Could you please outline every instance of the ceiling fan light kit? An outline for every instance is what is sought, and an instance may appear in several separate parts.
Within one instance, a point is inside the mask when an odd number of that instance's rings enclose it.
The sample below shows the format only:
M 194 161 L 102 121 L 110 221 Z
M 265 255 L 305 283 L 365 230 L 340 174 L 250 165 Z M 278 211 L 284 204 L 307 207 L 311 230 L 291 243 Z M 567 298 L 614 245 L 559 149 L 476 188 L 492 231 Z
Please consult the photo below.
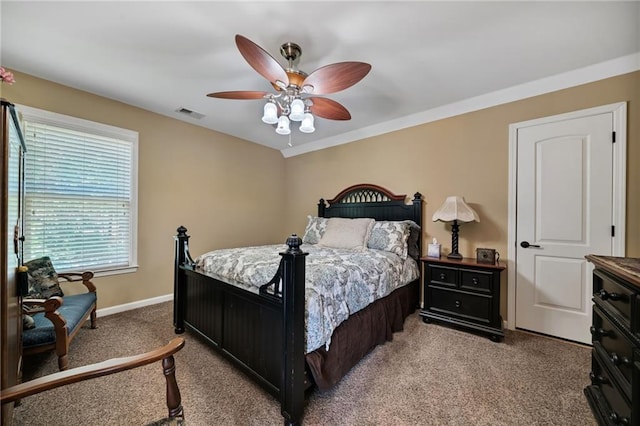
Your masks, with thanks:
M 299 128 L 300 131 L 304 133 L 312 133 L 315 131 L 314 122 L 314 118 L 312 114 L 310 113 L 305 113 L 303 119 Z
M 303 133 L 311 133 L 315 131 L 314 116 L 335 120 L 349 120 L 351 116 L 348 110 L 336 101 L 319 96 L 338 92 L 354 85 L 367 75 L 372 66 L 362 62 L 343 62 L 324 66 L 307 75 L 295 67 L 302 53 L 300 46 L 294 43 L 288 42 L 281 45 L 280 53 L 288 62 L 288 68 L 284 68 L 270 55 L 259 46 L 241 35 L 235 35 L 236 44 L 240 52 L 250 66 L 271 83 L 276 93 L 253 91 L 231 91 L 210 93 L 206 96 L 217 98 L 249 100 L 254 99 L 266 99 L 262 119 L 265 124 L 276 125 L 276 134 L 287 135 L 291 134 L 290 122 L 300 122 L 299 130 Z
M 278 124 L 276 128 L 276 133 L 280 134 L 281 135 L 288 135 L 291 133 L 290 126 L 290 122 L 289 118 L 285 115 L 281 115 L 278 120 Z
M 270 100 L 272 101 L 267 102 L 264 107 L 262 121 L 267 124 L 274 124 L 278 123 L 277 107 L 274 101 Z

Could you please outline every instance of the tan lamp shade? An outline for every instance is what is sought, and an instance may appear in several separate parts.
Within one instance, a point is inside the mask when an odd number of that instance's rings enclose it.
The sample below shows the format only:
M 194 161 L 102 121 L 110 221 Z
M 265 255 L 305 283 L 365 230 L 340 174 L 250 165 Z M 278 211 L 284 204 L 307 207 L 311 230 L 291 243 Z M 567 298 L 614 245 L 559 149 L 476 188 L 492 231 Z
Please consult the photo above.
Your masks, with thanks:
M 460 222 L 471 222 L 473 221 L 480 222 L 479 216 L 465 201 L 463 197 L 457 196 L 449 196 L 442 205 L 433 215 L 432 220 L 437 221 L 450 222 L 456 220 Z

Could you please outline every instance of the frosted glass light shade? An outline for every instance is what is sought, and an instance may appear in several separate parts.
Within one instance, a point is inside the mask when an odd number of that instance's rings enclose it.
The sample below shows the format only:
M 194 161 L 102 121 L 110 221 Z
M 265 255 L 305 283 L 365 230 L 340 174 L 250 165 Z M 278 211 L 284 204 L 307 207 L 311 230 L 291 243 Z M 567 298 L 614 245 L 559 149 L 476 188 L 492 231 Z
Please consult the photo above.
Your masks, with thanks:
M 304 133 L 312 133 L 315 131 L 314 124 L 314 118 L 312 114 L 310 113 L 305 113 L 301 124 L 299 130 Z
M 432 220 L 437 221 L 450 222 L 456 220 L 460 222 L 471 222 L 473 221 L 480 222 L 478 214 L 468 205 L 466 203 L 463 197 L 457 196 L 449 196 L 442 205 L 433 215 Z
M 290 107 L 291 111 L 289 115 L 289 119 L 292 121 L 302 121 L 304 117 L 304 111 L 305 107 L 303 101 L 300 99 L 294 99 L 291 103 Z
M 287 116 L 282 115 L 278 120 L 278 125 L 275 132 L 281 135 L 286 135 L 290 134 L 290 130 L 289 119 Z
M 272 102 L 267 102 L 264 107 L 264 113 L 262 119 L 263 122 L 267 124 L 276 124 L 278 121 L 277 110 L 277 106 Z

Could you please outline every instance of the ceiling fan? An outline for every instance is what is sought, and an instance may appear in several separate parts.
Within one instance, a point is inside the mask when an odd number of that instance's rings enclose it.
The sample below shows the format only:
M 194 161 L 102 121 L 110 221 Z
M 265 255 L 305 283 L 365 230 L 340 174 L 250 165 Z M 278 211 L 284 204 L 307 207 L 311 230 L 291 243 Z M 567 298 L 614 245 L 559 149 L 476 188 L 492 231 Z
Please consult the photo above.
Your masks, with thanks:
M 284 68 L 266 51 L 242 35 L 235 35 L 235 42 L 240 52 L 247 62 L 275 88 L 275 93 L 259 91 L 228 91 L 211 93 L 206 96 L 215 98 L 248 100 L 266 99 L 262 121 L 268 124 L 277 124 L 276 132 L 285 135 L 290 134 L 290 121 L 300 121 L 300 132 L 309 133 L 314 131 L 314 115 L 322 118 L 334 120 L 350 120 L 351 116 L 348 110 L 338 102 L 318 95 L 332 94 L 350 87 L 366 76 L 371 69 L 371 65 L 363 62 L 343 62 L 326 65 L 308 74 L 300 70 L 296 66 L 302 52 L 299 45 L 289 42 L 281 44 L 280 53 L 288 62 L 288 68 Z

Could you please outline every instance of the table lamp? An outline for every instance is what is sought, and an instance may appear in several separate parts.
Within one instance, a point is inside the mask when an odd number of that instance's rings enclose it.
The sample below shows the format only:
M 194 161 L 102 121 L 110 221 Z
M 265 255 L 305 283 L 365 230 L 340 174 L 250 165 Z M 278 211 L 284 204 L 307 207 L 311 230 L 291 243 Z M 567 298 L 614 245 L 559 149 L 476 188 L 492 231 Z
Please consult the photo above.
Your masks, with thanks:
M 449 196 L 442 205 L 433 215 L 432 220 L 434 221 L 452 222 L 452 252 L 446 256 L 451 259 L 463 259 L 462 255 L 458 253 L 458 236 L 459 226 L 458 222 L 470 222 L 474 221 L 479 222 L 479 215 L 468 205 L 467 205 L 463 197 L 457 196 Z

